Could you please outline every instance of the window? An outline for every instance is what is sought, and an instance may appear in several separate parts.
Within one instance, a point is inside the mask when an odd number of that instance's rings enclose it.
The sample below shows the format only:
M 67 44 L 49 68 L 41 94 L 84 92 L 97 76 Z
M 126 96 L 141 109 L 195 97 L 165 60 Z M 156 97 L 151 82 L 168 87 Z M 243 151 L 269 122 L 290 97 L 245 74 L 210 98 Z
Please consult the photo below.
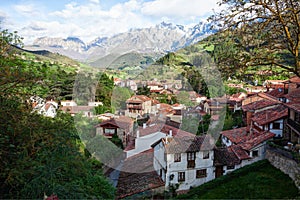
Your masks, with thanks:
M 113 129 L 105 128 L 104 133 L 107 134 L 114 134 L 115 133 L 115 129 Z
M 235 166 L 233 165 L 231 166 L 227 166 L 227 170 L 235 169 Z
M 252 157 L 257 157 L 258 155 L 258 150 L 254 150 L 256 151 L 252 151 Z
M 273 125 L 273 129 L 280 129 L 280 123 L 278 123 L 274 122 Z
M 181 153 L 175 153 L 174 158 L 174 162 L 181 162 Z
M 203 159 L 208 159 L 209 157 L 209 151 L 203 151 Z
M 187 155 L 187 168 L 195 168 L 195 157 L 196 153 L 194 152 L 188 152 Z
M 202 169 L 200 170 L 196 170 L 196 178 L 202 178 L 207 177 L 207 170 L 206 169 Z
M 187 155 L 187 159 L 188 161 L 195 160 L 195 154 L 197 153 L 193 152 L 188 152 Z
M 185 181 L 185 172 L 178 172 L 178 182 L 180 182 Z

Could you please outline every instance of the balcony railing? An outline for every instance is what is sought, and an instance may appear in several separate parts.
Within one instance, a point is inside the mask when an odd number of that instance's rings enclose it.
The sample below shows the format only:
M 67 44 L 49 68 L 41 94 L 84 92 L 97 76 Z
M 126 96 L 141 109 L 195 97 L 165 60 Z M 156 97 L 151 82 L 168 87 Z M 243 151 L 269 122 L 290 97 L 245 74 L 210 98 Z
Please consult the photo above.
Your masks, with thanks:
M 142 105 L 132 105 L 128 104 L 127 107 L 129 109 L 140 109 L 141 110 L 142 109 Z
M 288 124 L 288 125 L 295 129 L 300 133 L 300 124 L 290 119 L 289 118 L 287 122 Z

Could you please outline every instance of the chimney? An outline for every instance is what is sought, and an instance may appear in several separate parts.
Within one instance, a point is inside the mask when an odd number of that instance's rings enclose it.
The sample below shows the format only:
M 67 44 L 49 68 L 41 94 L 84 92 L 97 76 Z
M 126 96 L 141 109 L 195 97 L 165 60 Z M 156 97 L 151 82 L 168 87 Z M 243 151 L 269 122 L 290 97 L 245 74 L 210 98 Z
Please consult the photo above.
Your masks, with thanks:
M 144 124 L 143 122 L 143 129 L 145 129 L 147 127 L 145 122 Z
M 172 137 L 172 129 L 170 129 L 169 132 L 169 136 Z

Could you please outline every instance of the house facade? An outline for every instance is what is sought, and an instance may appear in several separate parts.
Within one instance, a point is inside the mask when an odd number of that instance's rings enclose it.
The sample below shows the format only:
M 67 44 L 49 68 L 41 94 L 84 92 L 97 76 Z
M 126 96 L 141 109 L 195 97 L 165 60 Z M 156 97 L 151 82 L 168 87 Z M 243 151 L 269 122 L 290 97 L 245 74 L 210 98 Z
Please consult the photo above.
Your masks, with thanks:
M 134 95 L 126 101 L 126 108 L 125 115 L 130 117 L 135 118 L 143 116 L 145 114 L 150 114 L 153 108 L 152 107 L 152 99 L 144 95 Z
M 154 158 L 153 162 L 154 168 L 157 173 L 161 177 L 165 184 L 165 189 L 168 190 L 172 188 L 176 189 L 176 191 L 188 190 L 192 187 L 198 186 L 215 178 L 213 161 L 214 159 L 214 141 L 209 135 L 192 137 L 187 136 L 182 138 L 174 137 L 169 135 L 155 143 L 151 146 L 154 148 Z
M 122 141 L 124 146 L 126 146 L 129 140 L 129 138 L 133 133 L 133 120 L 130 118 L 123 116 L 121 116 L 117 118 L 112 118 L 108 120 L 106 120 L 95 126 L 96 130 L 96 135 L 102 135 L 107 138 L 110 139 L 115 135 L 117 135 Z

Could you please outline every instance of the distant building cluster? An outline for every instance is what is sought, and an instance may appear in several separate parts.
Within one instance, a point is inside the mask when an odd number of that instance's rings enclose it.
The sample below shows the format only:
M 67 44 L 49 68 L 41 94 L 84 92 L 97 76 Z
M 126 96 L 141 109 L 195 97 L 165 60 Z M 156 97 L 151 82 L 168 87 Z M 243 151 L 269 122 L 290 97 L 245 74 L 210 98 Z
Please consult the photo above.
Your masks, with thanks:
M 240 92 L 236 94 L 210 99 L 193 91 L 187 92 L 189 100 L 195 103 L 195 107 L 178 103 L 174 104 L 161 103 L 158 99 L 143 95 L 134 95 L 126 100 L 126 109 L 117 111 L 113 113 L 106 113 L 99 115 L 94 114 L 93 109 L 103 103 L 99 102 L 90 102 L 85 106 L 79 106 L 73 101 L 61 101 L 59 105 L 52 98 L 44 100 L 38 97 L 31 97 L 33 110 L 48 117 L 55 117 L 57 109 L 69 113 L 73 116 L 80 113 L 84 116 L 101 120 L 95 127 L 97 136 L 101 136 L 110 139 L 115 135 L 121 140 L 124 147 L 124 157 L 121 162 L 120 174 L 117 181 L 117 190 L 118 198 L 124 198 L 148 191 L 155 192 L 174 190 L 179 193 L 185 192 L 192 188 L 231 172 L 244 166 L 265 158 L 267 143 L 275 138 L 280 138 L 286 141 L 284 148 L 296 151 L 300 150 L 300 77 L 293 77 L 286 81 L 269 81 L 265 83 L 265 87 L 246 88 L 246 93 Z M 183 119 L 195 119 L 200 123 L 205 115 L 211 115 L 211 126 L 217 124 L 225 108 L 233 112 L 243 112 L 244 127 L 233 127 L 232 129 L 219 132 L 220 138 L 215 138 L 209 134 L 203 133 L 199 135 L 182 129 Z M 176 95 L 181 87 L 179 83 L 165 84 L 151 81 L 144 84 L 149 88 L 151 93 L 170 95 Z M 137 89 L 135 81 L 123 81 L 119 79 L 114 79 L 115 85 Z M 242 88 L 241 84 L 232 84 L 228 86 Z M 221 146 L 216 146 L 216 140 L 220 140 Z

